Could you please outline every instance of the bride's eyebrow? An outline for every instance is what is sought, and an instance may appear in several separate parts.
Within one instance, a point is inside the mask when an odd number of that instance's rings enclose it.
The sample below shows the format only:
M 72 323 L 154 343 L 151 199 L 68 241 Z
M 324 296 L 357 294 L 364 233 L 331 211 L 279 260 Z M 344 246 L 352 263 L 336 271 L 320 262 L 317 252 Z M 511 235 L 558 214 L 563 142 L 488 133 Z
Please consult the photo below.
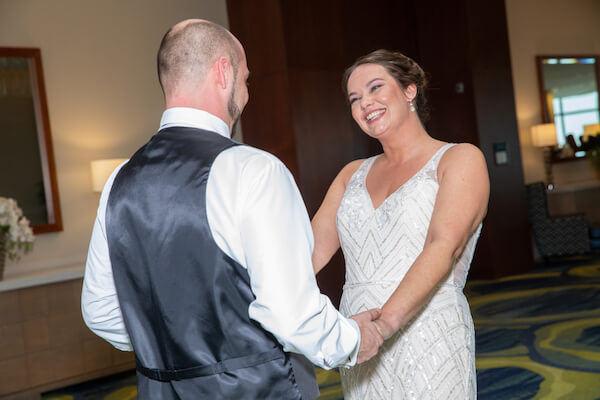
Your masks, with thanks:
M 368 81 L 366 85 L 364 86 L 368 87 L 374 82 L 380 80 L 384 81 L 383 80 L 383 78 L 373 78 L 372 80 Z M 348 98 L 349 97 L 356 94 L 356 92 L 349 92 L 348 94 Z
M 369 86 L 374 82 L 378 80 L 383 80 L 383 78 L 375 78 L 371 80 L 367 83 L 366 87 L 367 86 L 368 87 Z

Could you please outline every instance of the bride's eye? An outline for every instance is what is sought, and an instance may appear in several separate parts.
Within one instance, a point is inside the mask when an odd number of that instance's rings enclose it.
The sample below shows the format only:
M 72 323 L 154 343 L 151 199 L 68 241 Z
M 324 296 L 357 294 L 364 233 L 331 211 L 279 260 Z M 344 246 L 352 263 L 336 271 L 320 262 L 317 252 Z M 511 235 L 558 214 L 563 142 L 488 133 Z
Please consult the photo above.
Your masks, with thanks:
M 381 87 L 383 86 L 380 84 L 375 84 L 377 85 L 373 85 L 370 90 L 371 93 L 375 91 Z
M 354 97 L 349 99 L 349 104 L 351 105 L 360 98 L 357 97 Z

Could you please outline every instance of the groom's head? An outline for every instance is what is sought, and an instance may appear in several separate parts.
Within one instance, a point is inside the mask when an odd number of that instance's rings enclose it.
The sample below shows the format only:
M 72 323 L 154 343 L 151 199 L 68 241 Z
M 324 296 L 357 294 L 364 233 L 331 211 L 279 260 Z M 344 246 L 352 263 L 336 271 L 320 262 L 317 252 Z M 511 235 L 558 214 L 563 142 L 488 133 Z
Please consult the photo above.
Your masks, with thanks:
M 220 25 L 204 20 L 187 20 L 174 25 L 163 37 L 158 53 L 157 60 L 159 80 L 165 96 L 166 108 L 179 107 L 189 107 L 203 110 L 222 118 L 231 128 L 239 117 L 248 100 L 248 92 L 246 83 L 249 73 L 243 48 L 239 41 L 228 31 Z

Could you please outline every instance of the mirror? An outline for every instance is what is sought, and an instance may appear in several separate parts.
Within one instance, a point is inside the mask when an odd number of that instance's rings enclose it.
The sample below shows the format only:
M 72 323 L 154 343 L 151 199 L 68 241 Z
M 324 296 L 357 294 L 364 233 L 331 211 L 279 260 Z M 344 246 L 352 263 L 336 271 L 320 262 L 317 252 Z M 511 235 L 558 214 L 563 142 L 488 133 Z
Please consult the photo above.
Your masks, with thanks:
M 20 48 L 0 47 L 0 172 L 0 196 L 14 198 L 18 203 L 24 214 L 30 221 L 35 234 L 62 231 L 62 224 L 53 151 L 43 75 L 40 48 Z
M 600 123 L 600 110 L 598 97 L 600 56 L 536 56 L 537 62 L 540 96 L 543 113 L 544 123 L 550 123 L 554 122 L 556 127 L 558 146 L 564 145 L 567 141 L 567 135 L 572 134 L 577 145 L 581 145 L 581 138 L 584 133 L 584 126 Z

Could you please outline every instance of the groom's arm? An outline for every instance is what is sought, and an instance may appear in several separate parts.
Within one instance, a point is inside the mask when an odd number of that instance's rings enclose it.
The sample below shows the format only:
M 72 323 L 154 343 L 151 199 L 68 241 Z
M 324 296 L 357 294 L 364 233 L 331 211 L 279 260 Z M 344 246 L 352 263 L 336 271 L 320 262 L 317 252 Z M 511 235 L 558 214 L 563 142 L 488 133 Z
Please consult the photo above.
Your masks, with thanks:
M 303 354 L 315 364 L 324 368 L 332 368 L 339 365 L 348 366 L 369 358 L 376 353 L 382 339 L 367 315 L 360 317 L 359 323 L 344 317 L 335 309 L 328 297 L 321 294 L 317 285 L 312 267 L 313 236 L 306 209 L 292 176 L 282 163 L 274 157 L 261 154 L 250 158 L 244 166 L 239 193 L 237 218 L 244 255 L 244 261 L 251 279 L 251 287 L 257 299 L 249 306 L 249 315 L 275 336 L 283 346 L 284 350 Z M 364 337 L 361 344 L 361 333 Z
M 108 249 L 105 226 L 105 220 L 106 206 L 109 192 L 115 177 L 120 168 L 119 166 L 108 179 L 100 199 L 97 215 L 93 229 L 88 252 L 82 291 L 82 315 L 85 323 L 93 332 L 107 341 L 119 350 L 132 351 L 132 346 L 124 324 L 117 296 Z

